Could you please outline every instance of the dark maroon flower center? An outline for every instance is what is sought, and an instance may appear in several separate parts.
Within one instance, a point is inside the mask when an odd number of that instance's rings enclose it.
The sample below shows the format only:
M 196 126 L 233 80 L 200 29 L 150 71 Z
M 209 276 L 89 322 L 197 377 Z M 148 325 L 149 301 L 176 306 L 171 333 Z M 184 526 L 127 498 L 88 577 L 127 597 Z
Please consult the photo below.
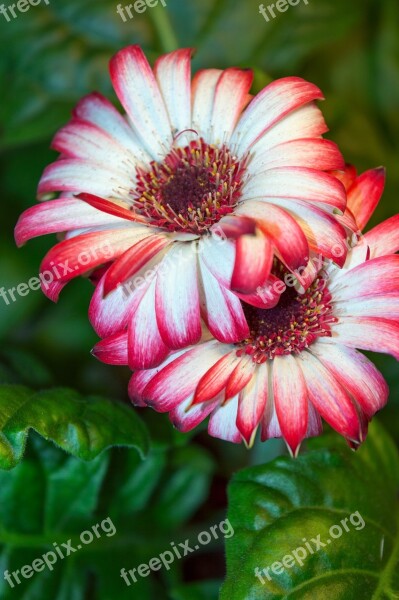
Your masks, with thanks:
M 279 302 L 273 309 L 262 309 L 243 303 L 244 312 L 250 329 L 250 337 L 238 344 L 239 349 L 236 353 L 240 356 L 246 354 L 252 356 L 254 362 L 261 363 L 274 357 L 293 353 L 298 354 L 310 346 L 319 336 L 331 336 L 330 323 L 336 322 L 332 309 L 332 299 L 324 278 L 321 273 L 304 294 L 299 294 L 294 287 L 287 287 L 281 296 Z
M 200 139 L 182 148 L 174 148 L 166 157 L 162 163 L 152 162 L 149 170 L 138 170 L 137 183 L 134 193 L 134 210 L 147 218 L 149 224 L 172 231 L 177 231 L 198 234 L 203 234 L 215 223 L 219 221 L 223 216 L 232 212 L 240 199 L 246 160 L 240 161 L 224 146 L 219 148 Z
M 211 179 L 209 171 L 206 167 L 194 165 L 184 165 L 176 168 L 175 172 L 163 186 L 161 192 L 163 206 L 169 206 L 176 214 L 187 214 L 189 207 L 194 211 L 203 209 L 204 199 L 217 192 L 217 184 Z

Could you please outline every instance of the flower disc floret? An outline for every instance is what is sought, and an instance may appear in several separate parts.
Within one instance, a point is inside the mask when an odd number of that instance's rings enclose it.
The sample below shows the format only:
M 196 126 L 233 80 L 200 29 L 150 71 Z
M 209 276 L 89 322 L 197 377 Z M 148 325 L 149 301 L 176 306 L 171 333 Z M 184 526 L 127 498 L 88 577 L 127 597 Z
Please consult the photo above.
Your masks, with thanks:
M 240 199 L 245 170 L 245 160 L 240 160 L 225 146 L 220 147 L 206 143 L 201 139 L 186 146 L 174 148 L 161 163 L 153 161 L 148 169 L 139 169 L 137 173 L 137 183 L 135 191 L 134 206 L 136 211 L 146 217 L 151 225 L 175 232 L 184 232 L 196 234 L 203 234 L 224 216 L 233 212 Z

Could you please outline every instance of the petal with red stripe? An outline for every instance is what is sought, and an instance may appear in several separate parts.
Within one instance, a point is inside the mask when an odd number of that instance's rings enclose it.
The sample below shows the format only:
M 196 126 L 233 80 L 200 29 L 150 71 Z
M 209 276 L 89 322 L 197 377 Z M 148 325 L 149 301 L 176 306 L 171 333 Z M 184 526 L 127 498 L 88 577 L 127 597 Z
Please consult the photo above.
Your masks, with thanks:
M 258 426 L 264 413 L 268 397 L 269 376 L 267 363 L 264 363 L 257 366 L 254 375 L 244 388 L 239 392 L 239 400 L 236 424 L 247 446 L 252 447 Z
M 237 144 L 238 153 L 244 153 L 274 125 L 291 112 L 312 101 L 323 98 L 322 92 L 315 85 L 297 77 L 287 77 L 274 81 L 255 96 L 239 121 L 231 140 L 232 144 Z
M 270 274 L 273 261 L 273 249 L 269 237 L 265 236 L 262 231 L 258 230 L 254 235 L 242 235 L 236 242 L 236 255 L 234 268 L 231 283 L 231 289 L 244 294 L 248 294 L 252 293 L 266 281 Z
M 272 376 L 273 391 L 275 408 L 281 431 L 284 438 L 293 456 L 297 456 L 301 444 L 306 435 L 308 427 L 308 394 L 303 374 L 296 358 L 292 355 L 276 356 L 273 361 Z
M 166 345 L 173 349 L 181 348 L 198 342 L 201 336 L 200 310 L 197 271 L 197 255 L 196 248 L 197 242 L 187 243 L 176 242 L 167 254 L 160 265 L 157 276 L 156 291 L 156 316 L 159 330 Z
M 305 351 L 300 354 L 300 367 L 304 375 L 310 400 L 320 415 L 339 433 L 350 440 L 359 443 L 362 439 L 362 433 L 358 412 L 348 393 L 340 384 L 330 371 L 317 359 L 309 352 Z
M 120 50 L 110 61 L 110 72 L 112 83 L 120 101 L 126 111 L 137 134 L 143 145 L 152 157 L 157 160 L 166 155 L 172 143 L 172 136 L 169 118 L 161 92 L 152 70 L 141 48 L 137 44 Z

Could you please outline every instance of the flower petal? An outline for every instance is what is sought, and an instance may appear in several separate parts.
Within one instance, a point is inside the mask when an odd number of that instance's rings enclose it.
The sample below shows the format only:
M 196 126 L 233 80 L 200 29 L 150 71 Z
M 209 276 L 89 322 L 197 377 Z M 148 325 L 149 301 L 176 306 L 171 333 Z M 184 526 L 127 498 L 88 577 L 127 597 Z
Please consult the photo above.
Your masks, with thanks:
M 399 251 L 399 215 L 395 215 L 376 226 L 365 234 L 364 238 L 370 249 L 370 258 L 374 258 L 391 254 L 393 254 Z
M 295 166 L 300 167 L 323 170 L 327 170 L 336 169 L 344 166 L 344 161 L 341 153 L 337 145 L 329 140 L 314 138 L 308 139 L 296 139 L 281 143 L 271 148 L 266 149 L 264 153 L 256 152 L 248 164 L 247 171 L 251 174 L 256 174 L 272 168 L 289 167 Z
M 236 256 L 234 269 L 231 282 L 231 289 L 245 294 L 249 294 L 253 292 L 266 281 L 271 271 L 273 260 L 273 252 L 272 245 L 269 238 L 265 236 L 262 232 L 258 230 L 255 235 L 244 235 L 239 238 L 236 243 Z
M 376 208 L 381 198 L 385 184 L 386 174 L 384 168 L 372 169 L 363 173 L 355 180 L 348 193 L 348 207 L 354 215 L 359 229 L 362 231 L 367 224 Z
M 217 84 L 223 72 L 222 70 L 214 69 L 204 69 L 196 72 L 192 82 L 192 99 L 193 103 L 192 110 L 192 128 L 197 131 L 199 136 L 203 138 L 205 142 L 210 143 L 212 142 L 211 120 Z
M 229 352 L 230 348 L 215 341 L 211 341 L 206 343 L 198 345 L 186 351 L 164 367 L 150 380 L 143 392 L 143 399 L 151 406 L 160 412 L 166 412 L 174 408 L 187 398 L 194 392 L 199 380 L 209 369 L 216 362 L 225 354 Z
M 166 345 L 173 349 L 181 348 L 198 342 L 201 337 L 200 309 L 197 273 L 197 263 L 196 248 L 197 242 L 187 243 L 176 242 L 167 254 L 160 265 L 157 276 L 156 293 L 156 314 L 159 330 Z
M 133 404 L 137 406 L 145 407 L 147 406 L 143 394 L 146 387 L 156 374 L 157 374 L 165 367 L 187 351 L 188 350 L 184 349 L 170 354 L 161 365 L 152 369 L 148 369 L 135 371 L 130 379 L 128 389 L 129 397 Z
M 256 201 L 249 201 L 242 204 L 236 211 L 239 214 L 250 216 L 255 220 L 259 228 L 266 235 L 270 237 L 273 244 L 275 246 L 277 255 L 290 270 L 295 270 L 302 266 L 306 265 L 309 257 L 309 247 L 305 235 L 295 219 L 282 208 L 266 202 Z
M 354 296 L 357 298 L 396 292 L 399 286 L 399 255 L 392 255 L 388 256 L 383 256 L 364 262 L 349 270 L 346 270 L 340 277 L 333 280 L 329 283 L 329 288 L 337 301 L 351 301 Z
M 251 69 L 243 70 L 236 68 L 229 68 L 224 70 L 218 81 L 216 86 L 210 127 L 212 132 L 212 142 L 218 144 L 228 143 L 234 129 L 243 109 L 247 102 L 249 91 L 251 87 L 253 79 L 253 73 Z
M 183 48 L 169 53 L 162 56 L 156 61 L 154 68 L 154 72 L 168 112 L 170 122 L 174 132 L 181 132 L 191 128 L 191 58 L 193 51 L 191 48 Z
M 375 295 L 361 297 L 348 300 L 339 300 L 334 302 L 335 307 L 334 312 L 339 318 L 352 317 L 382 317 L 391 320 L 399 320 L 399 291 Z
M 152 281 L 149 284 L 136 308 L 132 312 L 128 328 L 128 353 L 129 365 L 132 370 L 152 368 L 158 365 L 165 359 L 169 352 L 169 348 L 164 343 L 159 330 L 156 317 L 155 300 L 156 278 L 154 273 Z
M 324 367 L 322 363 L 311 354 L 306 351 L 301 353 L 300 358 L 300 366 L 304 375 L 309 396 L 312 403 L 321 416 L 337 431 L 345 437 L 356 442 L 362 441 L 360 422 L 358 413 L 348 394 L 329 370 Z
M 113 137 L 96 126 L 79 119 L 74 119 L 58 131 L 52 141 L 52 148 L 63 154 L 64 157 L 70 158 L 90 160 L 100 163 L 117 171 L 121 170 L 128 176 L 134 177 L 137 162 L 133 154 L 127 149 L 114 140 Z
M 340 383 L 345 389 L 349 391 L 358 403 L 364 412 L 367 418 L 369 419 L 386 404 L 389 393 L 389 388 L 383 377 L 370 360 L 361 353 L 353 349 L 334 343 L 330 338 L 327 343 L 323 340 L 312 345 L 310 349 L 311 353 L 316 356 Z
M 257 367 L 250 357 L 244 355 L 240 357 L 240 361 L 231 374 L 227 382 L 225 390 L 225 402 L 240 393 L 243 388 L 249 383 L 256 372 Z
M 220 341 L 226 343 L 234 343 L 243 340 L 250 334 L 241 303 L 238 297 L 220 284 L 210 271 L 205 263 L 202 256 L 199 256 L 199 264 L 202 284 L 200 296 L 201 300 L 201 310 L 202 316 L 212 334 Z
M 96 209 L 105 213 L 128 221 L 137 222 L 146 226 L 147 222 L 145 218 L 124 206 L 120 204 L 98 196 L 86 193 L 80 193 L 78 198 Z
M 261 424 L 261 441 L 265 441 L 271 438 L 279 438 L 283 437 L 278 419 L 276 413 L 274 399 L 272 393 L 269 393 L 266 405 Z
M 110 61 L 110 72 L 112 83 L 120 101 L 127 113 L 137 135 L 148 152 L 155 160 L 159 160 L 166 154 L 172 143 L 171 127 L 167 111 L 160 91 L 153 72 L 141 48 L 137 44 L 120 50 Z
M 215 236 L 208 236 L 199 240 L 199 254 L 209 271 L 213 274 L 222 286 L 229 288 L 233 271 L 235 259 L 235 246 L 234 242 Z
M 196 404 L 209 401 L 218 395 L 225 387 L 229 378 L 240 360 L 234 352 L 230 352 L 217 361 L 205 374 L 200 380 L 196 388 L 192 403 Z
M 350 240 L 346 245 L 350 251 L 348 253 L 343 268 L 339 269 L 338 270 L 334 264 L 329 265 L 326 270 L 328 271 L 331 279 L 331 286 L 333 281 L 338 281 L 338 279 L 345 276 L 350 270 L 367 261 L 370 259 L 370 250 L 363 236 L 359 241 Z
M 257 287 L 256 291 L 251 294 L 245 294 L 234 292 L 237 297 L 245 303 L 259 308 L 266 309 L 274 308 L 278 303 L 282 293 L 286 290 L 286 286 L 282 280 L 273 275 L 269 275 L 269 276 L 265 283 Z M 310 286 L 311 281 L 309 283 Z
M 298 362 L 292 354 L 285 356 L 276 356 L 273 361 L 272 372 L 272 380 L 275 408 L 281 431 L 284 438 L 288 445 L 293 456 L 297 456 L 301 444 L 306 435 L 308 427 L 308 394 L 302 371 Z
M 301 200 L 275 199 L 268 199 L 268 202 L 285 209 L 295 221 L 305 236 L 310 248 L 314 253 L 319 254 L 332 260 L 342 268 L 345 263 L 346 257 L 348 253 L 348 248 L 346 242 L 346 233 L 344 228 L 335 218 L 318 207 L 307 203 Z
M 128 336 L 126 331 L 122 331 L 97 343 L 92 350 L 92 354 L 98 359 L 106 364 L 117 365 L 128 365 Z
M 338 323 L 334 324 L 332 328 L 333 338 L 340 344 L 369 351 L 390 354 L 399 360 L 399 323 L 385 318 L 369 317 L 347 317 L 341 318 Z
M 311 102 L 298 108 L 286 115 L 283 119 L 276 123 L 268 130 L 266 135 L 262 136 L 251 148 L 251 155 L 256 157 L 258 153 L 264 155 L 268 149 L 271 149 L 277 145 L 294 140 L 301 139 L 318 138 L 328 131 L 322 112 L 318 107 L 315 102 Z
M 235 443 L 240 443 L 242 440 L 241 434 L 236 425 L 236 421 L 238 406 L 238 395 L 222 406 L 217 407 L 212 413 L 208 425 L 208 433 L 212 436 L 217 438 Z
M 98 162 L 88 160 L 68 158 L 69 159 L 61 159 L 47 166 L 44 171 L 38 186 L 38 193 L 39 197 L 49 193 L 65 191 L 78 193 L 85 192 L 103 197 L 128 198 L 133 183 L 133 179 L 123 171 L 111 169 Z
M 94 92 L 82 98 L 74 109 L 72 115 L 78 119 L 83 120 L 96 126 L 110 135 L 123 147 L 127 149 L 138 159 L 142 162 L 148 164 L 151 160 L 149 156 L 141 145 L 127 121 L 105 97 L 98 93 Z
M 133 286 L 133 282 L 128 282 L 124 285 L 119 286 L 104 298 L 104 289 L 105 273 L 97 285 L 94 293 L 92 297 L 89 309 L 89 319 L 96 333 L 102 338 L 106 338 L 127 328 L 130 315 L 140 301 L 147 288 L 147 285 Z
M 45 294 L 54 301 L 58 298 L 57 286 L 52 285 L 58 282 L 64 283 L 104 263 L 119 256 L 135 242 L 138 234 L 134 227 L 130 227 L 86 233 L 63 241 L 54 246 L 46 255 L 43 260 L 40 269 L 43 283 L 42 288 Z
M 344 168 L 333 172 L 331 174 L 338 178 L 342 182 L 344 186 L 346 191 L 348 192 L 352 185 L 355 181 L 357 176 L 357 171 L 354 166 L 349 164 L 345 164 Z
M 28 209 L 20 216 L 15 229 L 15 239 L 18 246 L 22 245 L 30 239 L 46 234 L 69 231 L 70 230 L 80 228 L 119 224 L 123 223 L 123 219 L 113 216 L 108 215 L 103 212 L 99 211 L 78 199 L 73 198 L 59 198 L 55 200 L 49 200 L 33 206 Z
M 248 217 L 239 216 L 234 214 L 229 214 L 225 216 L 218 222 L 217 227 L 218 231 L 222 233 L 223 237 L 232 240 L 238 239 L 240 236 L 248 234 L 255 234 L 256 224 L 254 220 Z
M 244 153 L 263 135 L 275 124 L 297 108 L 314 100 L 323 98 L 322 92 L 314 85 L 298 77 L 287 77 L 274 81 L 255 96 L 239 121 L 231 140 L 232 144 L 237 144 L 238 153 Z
M 180 404 L 170 411 L 169 417 L 173 425 L 180 431 L 184 433 L 190 431 L 196 427 L 209 416 L 209 415 L 218 405 L 220 401 L 219 398 L 206 402 L 200 404 L 192 405 L 190 396 L 188 399 Z
M 139 240 L 111 265 L 106 274 L 104 285 L 105 296 L 112 291 L 120 284 L 137 274 L 139 270 L 145 266 L 172 242 L 166 235 L 160 234 L 153 234 Z
M 268 367 L 265 362 L 264 364 L 258 365 L 254 375 L 244 388 L 240 391 L 237 417 L 236 424 L 248 447 L 252 447 L 257 429 L 263 415 L 268 397 L 268 388 L 269 382 Z
M 344 187 L 341 182 L 331 175 L 310 168 L 300 167 L 280 167 L 267 170 L 249 178 L 243 189 L 244 196 L 249 199 L 258 199 L 262 198 L 268 201 L 270 198 L 277 199 L 293 199 L 319 205 L 321 209 L 325 205 L 339 210 L 344 211 L 346 206 L 346 195 Z

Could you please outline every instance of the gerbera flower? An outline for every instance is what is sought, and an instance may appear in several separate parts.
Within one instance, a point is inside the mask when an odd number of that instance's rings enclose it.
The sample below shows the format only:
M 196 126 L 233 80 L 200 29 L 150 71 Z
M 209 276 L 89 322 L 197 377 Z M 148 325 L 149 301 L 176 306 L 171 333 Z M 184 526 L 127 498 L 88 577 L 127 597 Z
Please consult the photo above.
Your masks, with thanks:
M 225 344 L 206 336 L 200 343 L 185 350 L 173 353 L 157 368 L 134 372 L 130 384 L 130 395 L 133 402 L 141 406 L 148 405 L 161 412 L 169 412 L 172 421 L 181 431 L 189 431 L 210 414 L 208 431 L 213 436 L 234 442 L 244 441 L 250 446 L 260 426 L 262 441 L 272 437 L 283 437 L 292 453 L 296 456 L 303 438 L 321 433 L 321 416 L 355 448 L 365 438 L 369 420 L 387 402 L 388 388 L 382 376 L 369 359 L 357 349 L 388 353 L 399 359 L 399 255 L 394 254 L 399 248 L 399 214 L 368 232 L 357 246 L 351 250 L 342 271 L 322 256 L 313 284 L 300 294 L 295 287 L 287 285 L 276 307 L 266 310 L 243 303 L 243 309 L 251 332 L 236 344 Z M 365 173 L 353 181 L 353 171 L 347 171 L 343 177 L 348 188 L 348 206 L 362 226 L 366 225 L 381 195 L 384 179 L 384 170 L 379 169 Z M 128 335 L 124 334 L 100 342 L 94 350 L 95 356 L 114 364 L 127 364 Z
M 105 266 L 91 304 L 89 318 L 101 338 L 127 329 L 130 341 L 129 365 L 136 368 L 158 365 L 170 351 L 198 342 L 201 336 L 201 315 L 214 336 L 225 343 L 235 342 L 250 335 L 239 297 L 259 305 L 258 286 L 264 286 L 270 276 L 274 257 L 278 258 L 287 270 L 294 271 L 307 264 L 312 251 L 334 259 L 330 247 L 344 243 L 347 231 L 335 216 L 345 211 L 346 197 L 343 183 L 326 171 L 343 168 L 343 159 L 335 144 L 321 137 L 327 130 L 322 114 L 314 102 L 323 98 L 317 86 L 294 76 L 272 82 L 254 98 L 248 94 L 252 83 L 252 71 L 235 68 L 201 70 L 190 80 L 191 49 L 182 49 L 160 57 L 152 70 L 139 46 L 128 47 L 119 52 L 110 62 L 111 81 L 127 116 L 123 116 L 102 96 L 94 93 L 84 98 L 74 110 L 72 120 L 56 134 L 52 146 L 62 155 L 45 169 L 38 188 L 39 198 L 47 201 L 26 211 L 16 226 L 16 239 L 19 246 L 34 236 L 63 231 L 65 239 L 50 250 L 41 266 L 42 273 L 53 273 L 60 263 L 68 267 L 57 271 L 53 282 L 47 274 L 42 290 L 54 301 L 66 283 L 77 276 Z M 347 250 L 336 261 L 342 266 Z M 311 282 L 305 277 L 301 281 L 306 288 Z M 55 193 L 62 193 L 56 200 L 48 199 Z

